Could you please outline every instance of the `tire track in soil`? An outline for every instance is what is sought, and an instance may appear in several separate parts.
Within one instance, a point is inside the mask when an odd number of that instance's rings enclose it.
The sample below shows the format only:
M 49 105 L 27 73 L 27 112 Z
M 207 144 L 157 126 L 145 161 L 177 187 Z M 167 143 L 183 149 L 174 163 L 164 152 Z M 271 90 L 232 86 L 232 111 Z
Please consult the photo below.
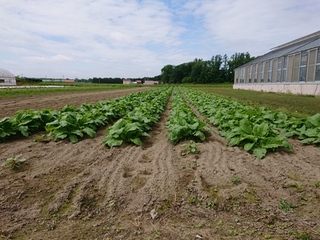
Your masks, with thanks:
M 173 197 L 178 186 L 179 178 L 179 174 L 175 174 L 180 170 L 176 168 L 172 162 L 176 154 L 171 144 L 168 140 L 167 131 L 165 127 L 169 113 L 169 108 L 170 104 L 169 102 L 159 122 L 157 122 L 150 133 L 152 137 L 143 139 L 144 143 L 142 147 L 130 146 L 123 148 L 120 155 L 118 155 L 114 161 L 119 163 L 113 168 L 108 185 L 108 195 L 114 198 L 120 197 L 122 203 L 126 203 L 122 207 L 126 214 L 149 211 L 151 207 L 157 203 Z

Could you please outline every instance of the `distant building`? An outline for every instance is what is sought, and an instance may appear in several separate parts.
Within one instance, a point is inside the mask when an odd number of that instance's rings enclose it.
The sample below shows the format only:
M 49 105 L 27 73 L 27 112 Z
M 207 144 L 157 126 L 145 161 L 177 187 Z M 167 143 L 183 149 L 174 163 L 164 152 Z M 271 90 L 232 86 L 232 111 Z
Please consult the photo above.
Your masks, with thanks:
M 8 70 L 1 68 L 0 69 L 0 85 L 5 86 L 15 86 L 16 84 L 16 80 L 15 75 L 8 71 Z
M 123 84 L 131 84 L 131 82 L 132 84 L 131 79 L 123 79 Z
M 320 96 L 320 31 L 314 33 L 289 42 L 279 46 L 273 49 L 269 52 L 235 69 L 234 85 L 233 86 L 234 89 L 241 89 L 258 91 L 277 92 L 299 94 L 317 95 Z
M 145 79 L 144 84 L 149 85 L 159 84 L 159 82 L 154 80 L 146 80 Z
M 76 81 L 73 79 L 65 79 L 63 80 L 62 81 L 62 82 L 67 83 L 73 83 Z

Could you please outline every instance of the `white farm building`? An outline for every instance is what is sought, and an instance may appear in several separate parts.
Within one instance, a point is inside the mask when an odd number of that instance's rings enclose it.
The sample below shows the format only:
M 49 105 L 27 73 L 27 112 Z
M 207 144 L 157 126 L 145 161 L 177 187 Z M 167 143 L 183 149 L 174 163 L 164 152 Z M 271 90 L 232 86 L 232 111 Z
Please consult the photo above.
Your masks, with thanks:
M 233 86 L 234 89 L 241 89 L 258 91 L 277 92 L 299 94 L 304 94 L 320 96 L 320 31 L 311 34 L 276 47 L 269 52 L 235 69 L 234 85 Z
M 16 85 L 16 80 L 15 75 L 8 71 L 8 70 L 1 68 L 0 69 L 0 86 L 12 86 Z

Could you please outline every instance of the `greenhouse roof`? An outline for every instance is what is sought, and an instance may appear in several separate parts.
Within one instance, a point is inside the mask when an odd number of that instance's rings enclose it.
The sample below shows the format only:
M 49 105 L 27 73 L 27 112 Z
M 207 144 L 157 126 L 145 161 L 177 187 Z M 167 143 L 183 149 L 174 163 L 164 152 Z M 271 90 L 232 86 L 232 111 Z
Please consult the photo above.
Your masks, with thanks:
M 15 78 L 15 75 L 8 71 L 8 70 L 1 68 L 0 69 L 0 79 L 1 77 L 6 78 L 13 78 L 11 77 Z
M 258 57 L 251 61 L 239 67 L 242 67 L 273 59 L 293 54 L 310 49 L 315 48 L 320 46 L 320 31 L 317 32 L 313 33 L 301 38 L 292 41 L 279 46 L 274 48 L 269 52 L 263 55 Z

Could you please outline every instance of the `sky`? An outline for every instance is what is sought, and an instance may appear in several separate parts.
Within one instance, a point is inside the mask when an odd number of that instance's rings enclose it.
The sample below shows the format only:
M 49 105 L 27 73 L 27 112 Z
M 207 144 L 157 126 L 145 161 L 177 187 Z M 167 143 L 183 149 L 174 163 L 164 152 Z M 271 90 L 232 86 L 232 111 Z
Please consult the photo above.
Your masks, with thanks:
M 153 77 L 161 74 L 161 69 L 167 64 L 176 65 L 192 61 L 196 58 L 206 60 L 218 54 L 230 56 L 237 52 L 248 52 L 253 56 L 257 56 L 267 53 L 272 48 L 295 39 L 320 30 L 320 0 L 158 0 L 0 0 L 0 68 L 4 68 L 16 75 L 25 77 L 50 78 L 71 78 L 113 77 L 128 78 Z

